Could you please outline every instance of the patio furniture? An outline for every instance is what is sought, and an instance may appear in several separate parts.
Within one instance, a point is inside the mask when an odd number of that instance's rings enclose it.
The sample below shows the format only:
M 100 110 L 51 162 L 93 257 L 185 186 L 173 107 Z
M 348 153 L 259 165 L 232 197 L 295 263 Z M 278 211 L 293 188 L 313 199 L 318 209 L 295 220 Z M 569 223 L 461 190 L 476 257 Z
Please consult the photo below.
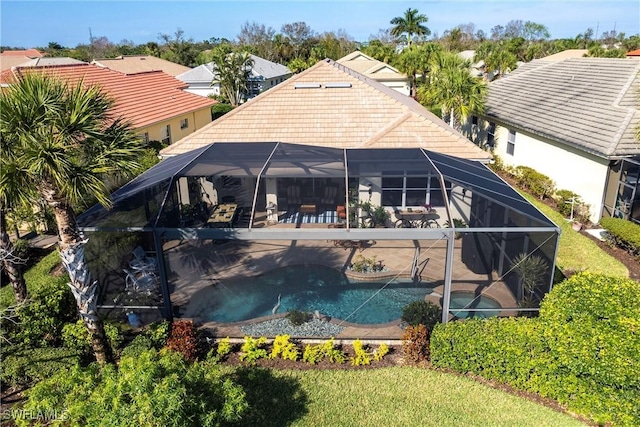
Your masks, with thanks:
M 317 206 L 314 204 L 303 204 L 301 205 L 300 206 L 300 213 L 307 214 L 314 214 L 314 216 L 317 212 Z
M 238 205 L 235 203 L 227 203 L 223 204 L 220 204 L 213 212 L 207 222 L 207 226 L 218 227 L 232 227 L 234 221 L 237 213 L 237 209 Z
M 159 282 L 158 277 L 154 272 L 141 270 L 138 271 L 123 269 L 126 275 L 125 282 L 125 291 L 130 292 L 142 293 L 149 295 L 157 291 Z
M 157 265 L 157 261 L 155 257 L 149 257 L 141 246 L 137 246 L 132 252 L 134 259 L 129 262 L 129 266 L 132 270 L 137 271 L 147 271 L 151 272 L 156 271 Z

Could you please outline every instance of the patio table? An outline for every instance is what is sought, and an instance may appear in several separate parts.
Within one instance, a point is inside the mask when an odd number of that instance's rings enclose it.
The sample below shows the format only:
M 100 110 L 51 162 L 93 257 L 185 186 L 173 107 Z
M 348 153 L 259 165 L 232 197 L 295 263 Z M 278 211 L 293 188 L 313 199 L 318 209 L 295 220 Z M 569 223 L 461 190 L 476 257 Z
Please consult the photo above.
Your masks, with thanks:
M 208 225 L 213 226 L 231 226 L 234 220 L 237 210 L 237 203 L 226 203 L 218 206 L 213 212 L 207 222 Z

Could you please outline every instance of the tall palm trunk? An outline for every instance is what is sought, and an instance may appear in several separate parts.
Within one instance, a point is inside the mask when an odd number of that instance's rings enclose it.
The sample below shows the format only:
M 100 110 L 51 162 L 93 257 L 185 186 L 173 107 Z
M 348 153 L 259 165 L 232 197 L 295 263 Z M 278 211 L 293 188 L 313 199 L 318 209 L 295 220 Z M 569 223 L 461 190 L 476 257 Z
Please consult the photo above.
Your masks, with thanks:
M 0 208 L 0 247 L 5 255 L 2 260 L 3 266 L 11 284 L 15 295 L 16 303 L 19 304 L 23 303 L 27 298 L 27 289 L 23 274 L 22 267 L 17 263 L 18 259 L 13 254 L 13 246 L 6 229 L 7 231 L 6 213 L 4 208 Z
M 53 185 L 47 182 L 42 182 L 39 188 L 40 192 L 46 202 L 53 210 L 58 227 L 59 237 L 59 247 L 62 261 L 70 277 L 69 285 L 76 300 L 78 311 L 88 330 L 96 360 L 101 364 L 114 362 L 113 354 L 107 340 L 103 324 L 97 313 L 97 281 L 92 281 L 84 255 L 84 246 L 86 242 L 78 228 L 74 212 L 72 208 L 65 200 L 61 198 Z

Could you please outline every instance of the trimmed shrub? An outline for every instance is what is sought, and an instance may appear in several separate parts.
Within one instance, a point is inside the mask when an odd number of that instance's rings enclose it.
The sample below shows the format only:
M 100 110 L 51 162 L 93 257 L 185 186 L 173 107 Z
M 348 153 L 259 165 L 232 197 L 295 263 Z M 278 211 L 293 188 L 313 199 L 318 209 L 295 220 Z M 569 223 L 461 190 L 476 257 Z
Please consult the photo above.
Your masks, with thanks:
M 65 423 L 72 425 L 97 425 L 120 426 L 142 425 L 153 426 L 215 426 L 239 420 L 247 412 L 248 406 L 244 390 L 214 364 L 204 362 L 188 363 L 178 352 L 149 350 L 134 357 L 122 357 L 118 367 L 108 365 L 101 368 L 95 363 L 86 368 L 77 366 L 67 371 L 62 371 L 36 385 L 26 393 L 28 400 L 24 406 L 25 411 L 49 413 L 64 410 Z M 30 420 L 17 420 L 18 425 L 29 425 Z
M 295 309 L 287 312 L 286 318 L 290 321 L 292 325 L 296 326 L 300 326 L 312 319 L 310 313 Z
M 555 183 L 547 176 L 537 171 L 530 167 L 524 166 L 516 166 L 514 173 L 514 177 L 518 185 L 529 190 L 532 194 L 542 200 L 552 195 L 555 191 Z
M 559 213 L 568 218 L 571 216 L 572 210 L 572 205 L 571 200 L 574 199 L 573 208 L 574 217 L 575 215 L 577 206 L 583 203 L 581 197 L 576 193 L 572 191 L 564 189 L 556 191 L 553 197 L 556 203 L 556 207 Z
M 405 322 L 412 326 L 416 326 L 420 324 L 425 325 L 429 331 L 433 330 L 434 325 L 442 320 L 442 312 L 441 308 L 431 302 L 422 300 L 413 301 L 404 307 L 403 307 L 401 319 Z
M 430 351 L 430 332 L 424 324 L 420 324 L 415 326 L 408 326 L 402 336 L 402 347 L 403 353 L 406 359 L 411 362 L 418 363 L 427 361 L 429 359 Z
M 630 221 L 618 218 L 601 218 L 600 225 L 607 230 L 608 238 L 616 245 L 624 249 L 631 254 L 637 257 L 640 256 L 640 225 L 632 223 Z
M 431 339 L 431 357 L 434 366 L 454 369 L 460 372 L 471 372 L 559 401 L 573 411 L 590 417 L 599 424 L 613 423 L 617 425 L 640 425 L 640 407 L 637 403 L 637 397 L 640 393 L 640 376 L 637 371 L 640 364 L 640 284 L 632 280 L 589 273 L 579 273 L 557 285 L 543 300 L 539 318 L 496 318 L 449 323 L 435 326 Z
M 187 360 L 193 361 L 198 357 L 199 349 L 197 333 L 192 320 L 176 320 L 171 325 L 171 330 L 166 344 L 166 348 L 173 351 L 182 353 Z

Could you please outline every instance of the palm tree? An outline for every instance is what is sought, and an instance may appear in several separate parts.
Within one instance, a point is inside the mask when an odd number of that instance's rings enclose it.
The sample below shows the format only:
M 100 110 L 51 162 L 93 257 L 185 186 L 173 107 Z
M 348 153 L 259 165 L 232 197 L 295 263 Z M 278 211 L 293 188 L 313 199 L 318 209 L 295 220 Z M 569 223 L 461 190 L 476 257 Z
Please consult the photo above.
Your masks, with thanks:
M 412 46 L 407 49 L 403 50 L 399 57 L 394 64 L 400 71 L 408 76 L 410 81 L 410 96 L 416 98 L 417 92 L 418 75 L 420 75 L 422 82 L 426 82 L 426 77 L 429 72 L 433 60 L 439 53 L 442 49 L 441 46 L 434 43 L 429 43 L 418 47 Z
M 34 71 L 16 75 L 14 83 L 0 92 L 0 105 L 3 113 L 0 117 L 0 133 L 3 141 L 11 141 L 15 164 L 20 168 L 23 196 L 28 198 L 29 192 L 37 193 L 53 211 L 57 225 L 61 258 L 70 276 L 70 286 L 77 303 L 79 314 L 88 329 L 96 359 L 100 363 L 112 363 L 113 357 L 105 336 L 103 323 L 97 314 L 97 282 L 92 281 L 84 256 L 85 238 L 79 230 L 73 206 L 82 206 L 86 196 L 94 196 L 102 205 L 109 206 L 109 190 L 106 179 L 115 176 L 123 176 L 133 173 L 139 166 L 136 160 L 143 151 L 142 140 L 134 134 L 126 122 L 111 115 L 112 100 L 96 86 L 86 87 L 83 82 L 73 85 Z
M 406 33 L 407 35 L 407 44 L 411 46 L 411 39 L 412 35 L 427 36 L 432 32 L 423 24 L 428 21 L 428 17 L 423 14 L 419 14 L 417 9 L 408 8 L 405 12 L 403 17 L 395 17 L 389 22 L 394 26 L 391 30 L 391 35 L 395 37 L 399 37 Z
M 31 194 L 21 191 L 24 186 L 24 175 L 20 172 L 20 168 L 16 161 L 16 139 L 2 131 L 0 135 L 0 248 L 2 265 L 8 276 L 14 292 L 17 305 L 23 303 L 27 298 L 27 289 L 22 270 L 21 260 L 15 257 L 13 245 L 7 232 L 7 214 L 10 209 L 20 204 L 27 204 L 32 201 Z M 7 112 L 9 106 L 4 104 L 4 98 L 0 98 L 0 111 Z
M 249 77 L 253 64 L 253 60 L 248 52 L 230 52 L 222 50 L 214 55 L 213 61 L 216 66 L 216 77 L 211 84 L 219 84 L 221 93 L 229 102 L 234 107 L 239 105 L 248 93 Z
M 449 119 L 449 124 L 453 127 L 459 127 L 460 123 L 466 120 L 471 113 L 481 114 L 484 110 L 484 105 L 487 91 L 485 82 L 473 76 L 470 71 L 470 62 L 463 60 L 456 54 L 443 51 L 433 61 L 428 84 L 421 87 L 418 93 L 418 99 L 425 106 L 435 106 L 441 109 L 444 120 Z

